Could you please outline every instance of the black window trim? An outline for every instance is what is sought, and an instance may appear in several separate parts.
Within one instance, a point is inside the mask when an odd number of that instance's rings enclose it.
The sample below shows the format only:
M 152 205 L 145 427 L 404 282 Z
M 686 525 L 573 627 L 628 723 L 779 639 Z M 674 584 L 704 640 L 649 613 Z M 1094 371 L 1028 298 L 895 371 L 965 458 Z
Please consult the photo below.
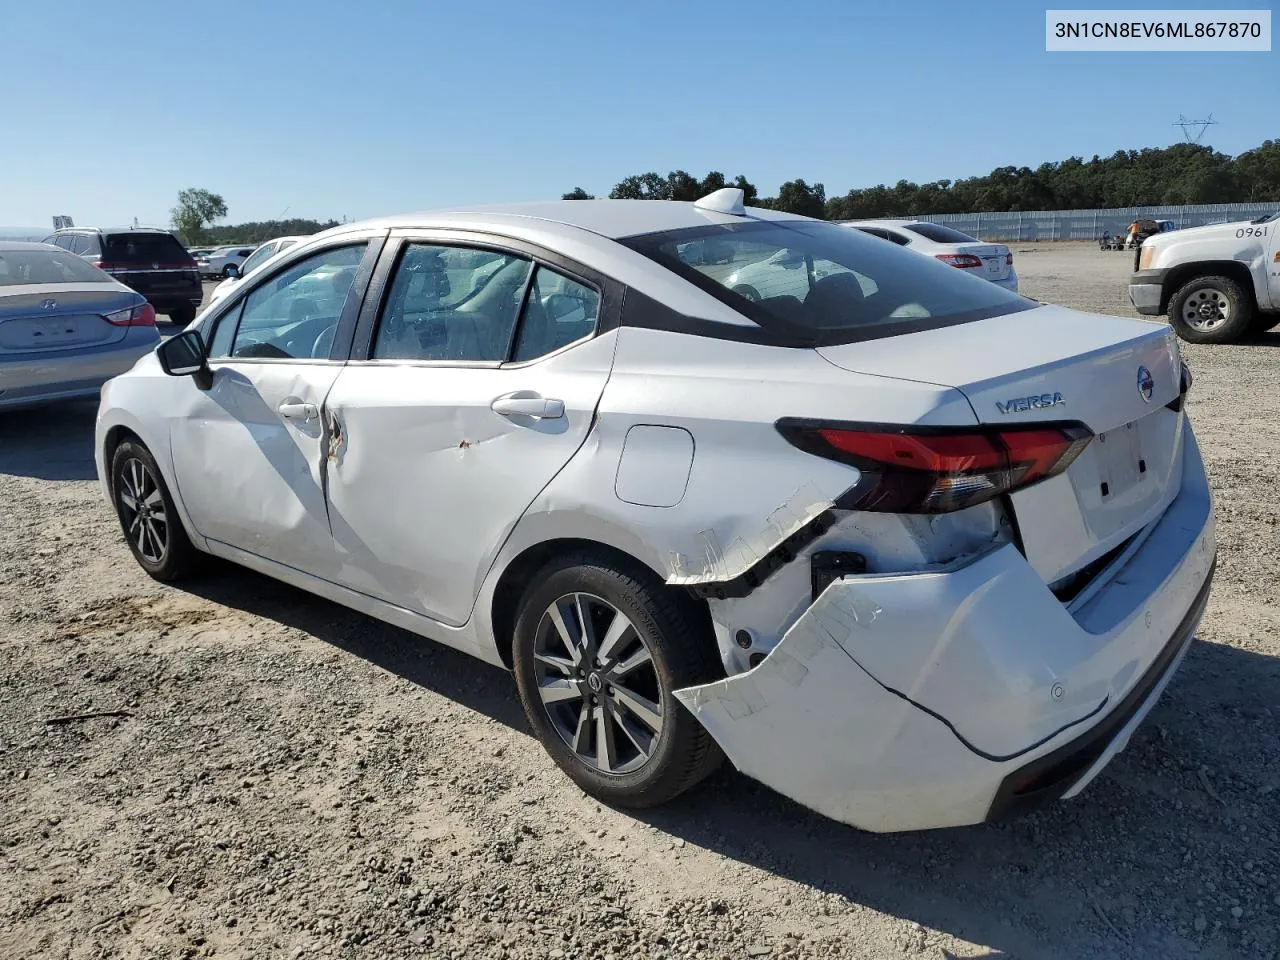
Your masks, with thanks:
M 359 316 L 356 333 L 349 354 L 349 362 L 365 364 L 418 365 L 493 368 L 523 367 L 538 362 L 619 326 L 625 288 L 620 282 L 579 262 L 534 243 L 483 230 L 421 227 L 423 228 L 393 228 L 376 267 Z M 523 258 L 534 265 L 526 278 L 519 313 L 507 346 L 506 359 L 500 361 L 418 360 L 380 360 L 372 357 L 373 341 L 389 296 L 395 272 L 404 251 L 411 244 L 467 248 Z M 538 266 L 543 266 L 595 290 L 601 298 L 594 332 L 541 357 L 515 362 L 510 360 L 516 344 L 529 291 Z
M 368 244 L 354 276 L 351 291 L 344 305 L 328 358 L 276 358 L 236 357 L 210 358 L 210 363 L 297 364 L 346 363 L 349 356 L 358 318 L 371 288 L 370 281 L 387 240 L 387 230 L 375 232 L 360 231 L 333 237 L 321 245 L 304 247 L 299 243 L 292 248 L 298 255 L 290 256 L 268 274 L 256 280 L 251 287 L 230 294 L 201 320 L 197 328 L 206 344 L 212 344 L 218 324 L 236 312 L 250 295 L 301 261 L 336 248 Z M 232 346 L 238 329 L 232 332 Z
M 730 233 L 749 232 L 766 228 L 792 230 L 803 234 L 803 228 L 814 221 L 752 220 L 742 224 L 701 226 L 634 235 L 617 241 L 684 279 L 747 318 L 769 334 L 773 345 L 801 348 L 814 348 L 870 341 L 949 327 L 1033 309 L 1042 305 L 1024 298 L 997 305 L 942 317 L 904 318 L 894 322 L 835 330 L 816 330 L 789 323 L 762 309 L 686 263 L 661 251 L 661 246 Z M 686 317 L 691 323 L 688 332 L 693 333 L 695 325 L 702 328 L 699 335 L 719 336 L 717 332 L 705 332 L 709 322 Z M 748 339 L 727 324 L 712 324 L 725 330 L 724 339 Z

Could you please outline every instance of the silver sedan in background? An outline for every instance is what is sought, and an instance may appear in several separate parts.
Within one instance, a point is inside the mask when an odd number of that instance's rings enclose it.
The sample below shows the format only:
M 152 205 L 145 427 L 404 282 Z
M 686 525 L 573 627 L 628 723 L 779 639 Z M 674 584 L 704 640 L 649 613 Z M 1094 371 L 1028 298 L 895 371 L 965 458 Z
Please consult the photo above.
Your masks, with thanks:
M 0 410 L 47 401 L 97 396 L 103 382 L 129 369 L 142 356 L 153 350 L 160 340 L 155 324 L 155 310 L 144 297 L 79 257 L 48 244 L 0 241 Z

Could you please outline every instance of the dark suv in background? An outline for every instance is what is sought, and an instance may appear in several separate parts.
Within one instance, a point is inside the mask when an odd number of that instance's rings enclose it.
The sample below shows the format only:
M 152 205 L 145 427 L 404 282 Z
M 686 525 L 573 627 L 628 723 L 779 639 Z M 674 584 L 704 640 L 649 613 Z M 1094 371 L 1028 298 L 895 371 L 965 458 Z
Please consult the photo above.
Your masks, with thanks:
M 55 232 L 43 241 L 81 256 L 144 296 L 158 313 L 166 314 L 173 323 L 185 326 L 193 321 L 203 297 L 201 279 L 195 261 L 172 233 L 156 228 L 67 228 Z

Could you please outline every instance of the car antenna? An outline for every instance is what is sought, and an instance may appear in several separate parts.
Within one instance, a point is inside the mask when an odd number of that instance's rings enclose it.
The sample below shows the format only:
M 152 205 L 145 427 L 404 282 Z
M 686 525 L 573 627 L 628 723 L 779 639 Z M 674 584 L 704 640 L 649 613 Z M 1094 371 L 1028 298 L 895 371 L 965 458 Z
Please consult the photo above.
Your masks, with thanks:
M 730 215 L 745 216 L 744 193 L 743 189 L 732 187 L 726 187 L 717 190 L 694 202 L 695 208 Z

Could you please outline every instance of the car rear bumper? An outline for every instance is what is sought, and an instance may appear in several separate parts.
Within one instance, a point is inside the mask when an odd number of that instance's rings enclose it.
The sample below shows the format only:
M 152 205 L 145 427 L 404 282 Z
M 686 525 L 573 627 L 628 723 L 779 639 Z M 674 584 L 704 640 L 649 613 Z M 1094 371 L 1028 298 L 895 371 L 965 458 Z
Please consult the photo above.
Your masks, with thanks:
M 1019 281 L 1015 270 L 1011 267 L 1005 279 L 989 281 L 997 285 L 1016 293 L 1019 288 Z
M 1172 505 L 1070 604 L 1060 602 L 1012 544 L 934 571 L 851 576 L 832 582 L 758 667 L 728 679 L 676 692 L 740 770 L 818 812 L 864 829 L 880 832 L 971 824 L 1007 814 L 1032 803 L 1076 794 L 1120 750 L 1175 671 L 1207 602 L 1215 555 L 1213 508 L 1199 452 L 1187 427 L 1182 489 Z
M 153 350 L 159 342 L 159 335 L 154 327 L 130 327 L 125 338 L 107 348 L 85 353 L 46 354 L 0 361 L 0 409 L 58 400 L 95 396 L 106 381 L 130 369 L 138 359 Z

